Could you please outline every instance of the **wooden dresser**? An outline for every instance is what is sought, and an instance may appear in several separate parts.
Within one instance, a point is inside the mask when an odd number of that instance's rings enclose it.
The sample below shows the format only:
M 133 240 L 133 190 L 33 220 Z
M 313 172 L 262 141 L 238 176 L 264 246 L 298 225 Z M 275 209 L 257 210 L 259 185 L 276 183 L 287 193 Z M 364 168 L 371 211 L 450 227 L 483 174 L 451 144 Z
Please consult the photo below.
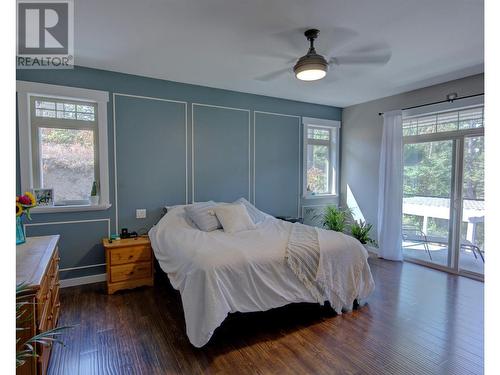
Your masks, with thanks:
M 17 336 L 21 338 L 19 345 L 35 335 L 55 327 L 59 316 L 60 305 L 59 298 L 59 254 L 58 249 L 59 235 L 38 237 L 28 237 L 24 244 L 16 246 L 16 284 L 24 283 L 30 286 L 22 295 L 22 300 L 30 303 L 25 305 L 28 310 L 26 317 L 20 324 L 25 329 L 17 332 Z M 29 360 L 17 369 L 17 374 L 46 374 L 51 351 L 51 346 L 36 345 L 36 350 L 39 358 Z
M 148 237 L 139 237 L 131 239 L 112 240 L 111 244 L 107 238 L 102 240 L 106 255 L 107 286 L 108 295 L 122 289 L 128 289 L 143 286 L 152 286 L 154 282 L 153 275 L 153 259 L 150 241 Z

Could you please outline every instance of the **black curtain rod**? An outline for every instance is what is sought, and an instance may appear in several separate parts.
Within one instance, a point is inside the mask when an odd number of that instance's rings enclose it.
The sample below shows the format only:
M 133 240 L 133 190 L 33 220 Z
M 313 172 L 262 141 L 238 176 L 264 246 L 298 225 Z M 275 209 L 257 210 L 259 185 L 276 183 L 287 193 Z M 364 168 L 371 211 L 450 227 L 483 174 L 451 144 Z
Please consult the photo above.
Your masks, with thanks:
M 406 110 L 418 108 L 427 106 L 432 105 L 444 103 L 448 102 L 451 103 L 456 100 L 459 100 L 473 97 L 482 96 L 485 94 L 483 93 L 479 94 L 476 94 L 462 97 L 458 97 L 453 99 L 448 99 L 440 101 L 433 102 L 415 106 L 404 108 L 401 110 Z M 384 112 L 379 112 L 379 116 L 384 114 Z

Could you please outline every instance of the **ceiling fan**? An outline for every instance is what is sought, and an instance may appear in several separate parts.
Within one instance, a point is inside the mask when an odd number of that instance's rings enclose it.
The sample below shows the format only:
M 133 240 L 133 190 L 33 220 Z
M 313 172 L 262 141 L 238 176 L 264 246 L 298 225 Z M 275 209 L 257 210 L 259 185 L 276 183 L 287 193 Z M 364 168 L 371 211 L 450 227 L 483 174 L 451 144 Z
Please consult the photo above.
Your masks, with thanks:
M 342 56 L 333 56 L 328 59 L 315 51 L 314 42 L 318 37 L 320 32 L 318 29 L 309 29 L 304 32 L 305 36 L 310 43 L 309 48 L 306 54 L 298 59 L 293 67 L 293 72 L 296 78 L 303 81 L 314 81 L 319 80 L 325 77 L 331 65 L 384 65 L 391 59 L 391 53 L 387 45 L 380 45 L 370 46 L 367 48 L 361 49 L 350 55 Z M 281 75 L 291 71 L 288 67 L 256 78 L 257 80 L 268 81 L 277 78 Z
M 312 81 L 321 79 L 326 76 L 329 64 L 323 56 L 317 53 L 314 47 L 314 41 L 319 35 L 319 30 L 315 29 L 308 29 L 304 34 L 310 43 L 310 46 L 307 54 L 299 58 L 293 68 L 296 78 L 305 81 Z

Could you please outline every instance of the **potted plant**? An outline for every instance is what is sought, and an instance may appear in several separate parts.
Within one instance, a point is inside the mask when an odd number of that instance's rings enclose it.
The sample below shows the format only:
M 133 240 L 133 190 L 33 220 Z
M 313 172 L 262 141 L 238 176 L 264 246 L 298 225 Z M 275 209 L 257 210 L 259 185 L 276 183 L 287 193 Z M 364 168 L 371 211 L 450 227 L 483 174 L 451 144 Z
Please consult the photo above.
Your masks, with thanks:
M 323 220 L 323 226 L 328 229 L 333 230 L 339 232 L 344 232 L 345 228 L 348 217 L 351 211 L 350 209 L 346 209 L 340 208 L 334 206 L 328 205 L 325 209 Z
M 90 197 L 90 204 L 93 205 L 98 205 L 99 203 L 98 186 L 97 181 L 94 181 L 92 185 L 92 187 Z
M 22 195 L 16 196 L 16 245 L 24 243 L 26 239 L 23 226 L 22 219 L 25 214 L 31 221 L 30 209 L 36 206 L 36 200 L 33 194 L 29 192 L 26 192 Z
M 36 352 L 36 345 L 48 346 L 54 343 L 58 343 L 64 345 L 62 341 L 56 338 L 66 329 L 73 327 L 71 326 L 65 326 L 63 327 L 58 327 L 38 334 L 24 341 L 23 342 L 21 337 L 16 337 L 16 367 L 20 367 L 30 358 L 34 358 L 38 356 Z M 22 283 L 17 285 L 16 286 L 16 333 L 25 330 L 24 326 L 31 320 L 29 315 L 30 313 L 28 306 L 31 302 L 23 301 L 22 296 L 25 291 L 29 289 L 28 285 Z
M 372 228 L 372 224 L 370 224 L 360 219 L 359 221 L 355 221 L 351 226 L 351 233 L 353 237 L 357 239 L 368 249 L 369 244 L 376 246 L 376 241 L 371 238 L 369 234 Z

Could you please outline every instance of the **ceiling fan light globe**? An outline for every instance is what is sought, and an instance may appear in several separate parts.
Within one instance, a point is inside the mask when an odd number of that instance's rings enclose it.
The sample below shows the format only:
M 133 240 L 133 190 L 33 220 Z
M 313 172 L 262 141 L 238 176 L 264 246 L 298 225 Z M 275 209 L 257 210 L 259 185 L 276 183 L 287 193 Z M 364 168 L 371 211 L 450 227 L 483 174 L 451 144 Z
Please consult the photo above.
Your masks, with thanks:
M 303 81 L 312 81 L 319 80 L 325 77 L 326 75 L 326 71 L 322 69 L 306 69 L 308 70 L 303 70 L 299 72 L 296 72 L 296 78 Z

